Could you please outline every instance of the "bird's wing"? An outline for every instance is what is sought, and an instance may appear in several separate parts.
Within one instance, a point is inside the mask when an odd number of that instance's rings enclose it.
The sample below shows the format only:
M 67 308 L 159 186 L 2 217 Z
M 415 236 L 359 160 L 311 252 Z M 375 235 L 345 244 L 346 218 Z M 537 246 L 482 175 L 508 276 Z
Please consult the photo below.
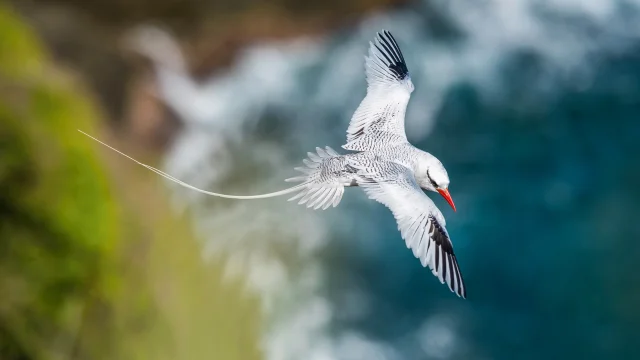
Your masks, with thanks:
M 320 148 L 316 148 L 316 153 L 308 152 L 308 159 L 303 160 L 305 167 L 294 168 L 305 175 L 286 179 L 286 181 L 301 181 L 306 185 L 295 195 L 288 201 L 299 200 L 298 204 L 305 204 L 309 208 L 320 209 L 318 208 L 326 209 L 330 206 L 336 207 L 339 203 L 344 193 L 344 187 L 349 186 L 355 177 L 355 169 L 347 166 L 347 162 L 345 156 L 337 154 L 334 150 L 327 146 L 325 149 Z
M 406 141 L 405 126 L 405 114 L 410 95 L 414 88 L 402 53 L 397 43 L 389 31 L 383 30 L 382 34 L 378 32 L 374 42 L 370 42 L 369 55 L 365 57 L 365 64 L 368 87 L 367 94 L 353 115 L 347 130 L 347 143 L 341 147 L 348 150 L 365 151 L 373 144 L 364 140 L 375 132 L 377 136 L 393 137 L 395 140 Z
M 383 204 L 391 210 L 397 222 L 402 237 L 405 241 L 408 248 L 412 249 L 414 256 L 420 260 L 423 266 L 429 266 L 433 273 L 442 283 L 446 282 L 449 288 L 459 296 L 466 298 L 466 289 L 450 239 L 445 227 L 445 222 L 444 218 L 433 202 L 422 190 L 416 182 L 412 171 L 404 166 L 391 162 L 381 162 L 369 167 L 358 168 L 359 184 L 370 198 Z

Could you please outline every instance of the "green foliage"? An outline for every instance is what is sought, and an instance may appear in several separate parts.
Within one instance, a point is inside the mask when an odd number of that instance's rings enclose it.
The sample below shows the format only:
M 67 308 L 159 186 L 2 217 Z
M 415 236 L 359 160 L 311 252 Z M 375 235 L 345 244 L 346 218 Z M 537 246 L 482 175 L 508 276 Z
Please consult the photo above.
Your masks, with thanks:
M 4 6 L 0 5 L 0 75 L 5 79 L 9 77 L 21 79 L 31 76 L 35 76 L 42 71 L 42 67 L 44 58 L 43 51 L 33 33 L 10 11 Z
M 248 359 L 258 359 L 257 342 L 260 315 L 257 302 L 242 291 L 241 284 L 222 280 L 221 264 L 202 264 L 200 250 L 186 223 L 175 219 L 157 186 L 149 186 L 152 177 L 132 171 L 114 173 L 106 167 L 95 145 L 77 132 L 77 127 L 96 134 L 95 121 L 100 118 L 92 102 L 70 77 L 53 66 L 30 29 L 10 9 L 0 7 L 0 359 Z

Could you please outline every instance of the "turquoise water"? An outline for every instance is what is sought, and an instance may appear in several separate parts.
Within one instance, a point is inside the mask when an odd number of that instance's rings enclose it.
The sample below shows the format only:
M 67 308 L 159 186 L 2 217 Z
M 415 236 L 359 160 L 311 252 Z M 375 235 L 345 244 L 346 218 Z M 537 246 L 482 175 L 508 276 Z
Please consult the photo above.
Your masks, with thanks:
M 210 125 L 218 138 L 232 132 L 235 143 L 223 174 L 201 175 L 196 180 L 213 188 L 234 182 L 235 166 L 273 161 L 253 172 L 246 184 L 268 191 L 282 187 L 279 179 L 292 176 L 291 168 L 316 146 L 329 145 L 337 149 L 342 144 L 348 120 L 366 91 L 362 61 L 369 40 L 383 27 L 392 31 L 403 49 L 416 87 L 407 114 L 407 136 L 419 147 L 436 155 L 445 164 L 451 179 L 450 190 L 459 211 L 454 214 L 442 199 L 431 196 L 444 214 L 468 291 L 467 301 L 456 297 L 416 260 L 402 242 L 392 215 L 382 205 L 369 203 L 357 190 L 348 192 L 339 208 L 315 214 L 282 200 L 243 209 L 241 218 L 266 206 L 279 225 L 264 231 L 275 235 L 284 228 L 297 229 L 287 246 L 313 241 L 290 277 L 281 290 L 273 290 L 276 304 L 295 299 L 296 311 L 283 304 L 271 321 L 281 325 L 268 329 L 267 354 L 274 359 L 322 358 L 355 359 L 640 359 L 640 274 L 636 269 L 640 256 L 640 173 L 638 143 L 640 135 L 640 3 L 633 1 L 499 1 L 479 2 L 459 0 L 448 2 L 418 2 L 408 8 L 373 17 L 321 39 L 302 40 L 297 44 L 267 44 L 248 53 L 226 78 L 213 78 L 200 104 L 214 104 L 197 114 L 182 115 Z M 167 169 L 201 169 L 201 163 L 212 164 L 209 152 L 222 153 L 217 146 L 197 148 L 187 135 L 170 156 Z M 303 339 L 309 344 L 299 349 L 286 345 Z M 307 323 L 292 314 L 316 314 Z M 293 213 L 304 218 L 303 222 L 285 218 Z M 312 276 L 299 269 L 315 268 Z

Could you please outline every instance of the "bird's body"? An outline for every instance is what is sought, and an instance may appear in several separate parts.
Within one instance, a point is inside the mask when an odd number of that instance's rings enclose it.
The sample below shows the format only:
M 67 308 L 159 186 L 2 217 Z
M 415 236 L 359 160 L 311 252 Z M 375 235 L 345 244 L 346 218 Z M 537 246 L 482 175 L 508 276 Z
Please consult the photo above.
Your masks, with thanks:
M 404 166 L 415 174 L 419 172 L 425 163 L 438 162 L 436 158 L 406 142 L 404 144 L 382 147 L 340 155 L 330 147 L 316 148 L 316 153 L 310 152 L 307 158 L 303 160 L 305 166 L 294 168 L 305 175 L 287 179 L 284 181 L 298 181 L 306 184 L 308 190 L 323 188 L 327 189 L 335 187 L 349 187 L 358 186 L 366 169 L 376 169 L 379 177 L 385 178 L 384 170 L 376 168 L 382 164 L 389 162 Z M 305 204 L 309 207 L 314 207 L 319 204 L 308 201 L 302 201 L 303 197 L 298 204 Z M 344 192 L 343 188 L 336 193 L 337 199 L 336 206 Z M 295 200 L 301 197 L 295 196 L 289 200 Z M 318 191 L 318 196 L 322 194 L 322 191 Z
M 126 156 L 160 175 L 191 189 L 214 196 L 238 199 L 256 199 L 296 193 L 291 199 L 314 209 L 336 207 L 340 202 L 347 187 L 359 187 L 372 199 L 381 203 L 391 210 L 397 222 L 402 237 L 424 267 L 428 266 L 437 278 L 459 296 L 466 297 L 466 289 L 448 233 L 444 216 L 423 190 L 438 192 L 455 208 L 448 191 L 449 177 L 442 163 L 432 155 L 413 146 L 406 138 L 404 121 L 407 105 L 414 88 L 404 58 L 396 41 L 388 31 L 383 31 L 370 46 L 365 62 L 368 87 L 367 94 L 353 115 L 347 130 L 347 142 L 341 147 L 351 153 L 340 154 L 328 147 L 316 149 L 316 153 L 308 152 L 308 158 L 303 160 L 305 167 L 295 168 L 304 174 L 286 180 L 300 182 L 300 184 L 274 193 L 251 196 L 238 196 L 214 193 L 193 187 L 159 170 Z

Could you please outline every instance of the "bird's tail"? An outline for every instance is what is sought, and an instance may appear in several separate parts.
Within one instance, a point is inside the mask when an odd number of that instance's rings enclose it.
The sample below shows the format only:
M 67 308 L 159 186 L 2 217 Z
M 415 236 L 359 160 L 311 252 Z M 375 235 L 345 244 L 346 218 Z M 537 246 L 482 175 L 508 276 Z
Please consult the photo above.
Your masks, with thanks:
M 306 204 L 307 208 L 317 209 L 321 208 L 324 210 L 331 206 L 336 207 L 339 203 L 344 193 L 344 181 L 338 174 L 344 171 L 345 157 L 340 155 L 328 146 L 324 148 L 316 147 L 316 153 L 308 152 L 308 159 L 303 159 L 304 167 L 298 167 L 294 169 L 301 172 L 305 175 L 290 178 L 285 180 L 288 182 L 302 182 L 305 186 L 295 195 L 287 201 L 299 200 L 298 205 Z
M 158 169 L 140 162 L 139 161 L 124 153 L 80 130 L 77 130 L 81 133 L 125 157 L 150 170 L 161 176 L 182 186 L 208 195 L 225 198 L 232 199 L 250 200 L 251 199 L 260 199 L 274 197 L 283 195 L 298 191 L 306 187 L 309 183 L 305 182 L 298 185 L 282 190 L 270 193 L 255 195 L 244 196 L 223 194 L 213 192 L 200 189 L 184 182 Z

